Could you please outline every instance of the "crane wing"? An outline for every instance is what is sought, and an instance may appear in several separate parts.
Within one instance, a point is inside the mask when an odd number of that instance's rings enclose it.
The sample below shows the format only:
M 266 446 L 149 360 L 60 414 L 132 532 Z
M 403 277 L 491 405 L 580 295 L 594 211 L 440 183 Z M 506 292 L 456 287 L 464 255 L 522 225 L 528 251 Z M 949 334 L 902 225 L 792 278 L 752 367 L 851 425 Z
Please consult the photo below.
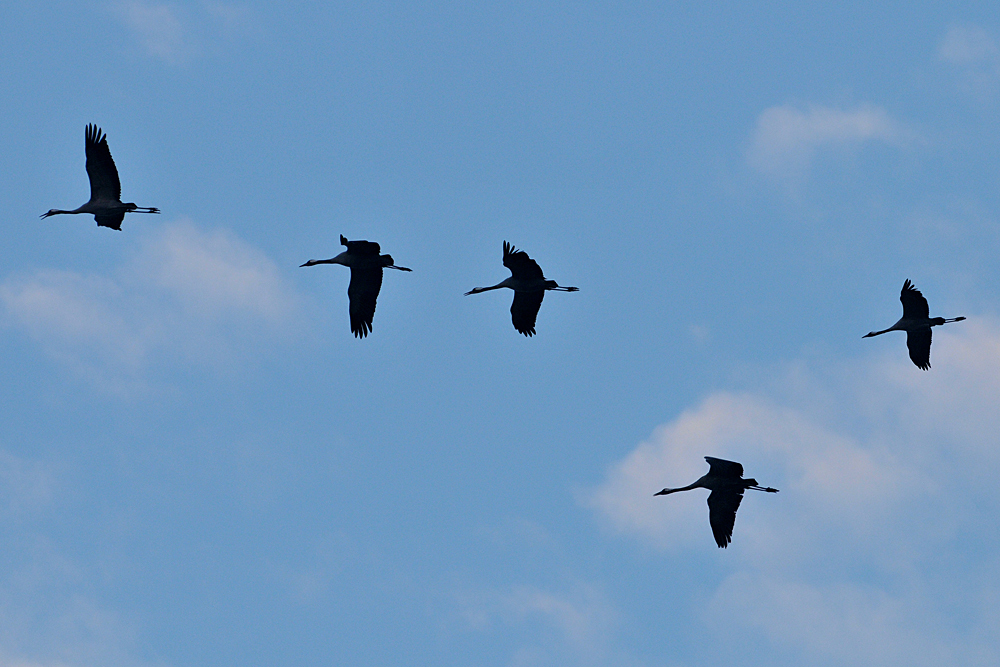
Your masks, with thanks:
M 925 319 L 929 317 L 929 309 L 927 301 L 920 291 L 915 288 L 908 278 L 902 288 L 900 298 L 903 308 L 903 317 L 910 319 Z
M 709 475 L 720 477 L 726 477 L 738 479 L 742 478 L 744 471 L 743 467 L 740 463 L 721 459 L 713 457 L 706 456 L 705 459 L 710 466 Z
M 383 270 L 381 266 L 377 264 L 366 265 L 351 267 L 351 278 L 348 290 L 350 319 L 352 333 L 360 339 L 366 336 L 371 332 L 376 305 L 382 282 Z
M 354 255 L 361 256 L 378 256 L 380 253 L 380 247 L 378 243 L 364 240 L 349 241 L 341 234 L 341 243 L 346 247 L 348 252 Z
M 121 192 L 119 176 L 108 145 L 106 137 L 96 125 L 88 124 L 86 131 L 86 167 L 91 187 L 91 201 L 104 200 L 119 201 Z
M 515 329 L 529 338 L 535 334 L 536 317 L 544 297 L 544 289 L 535 291 L 515 291 L 514 297 L 511 307 L 512 322 Z
M 910 357 L 914 364 L 922 370 L 928 370 L 930 367 L 930 351 L 932 339 L 932 332 L 929 326 L 928 328 L 919 330 L 907 331 L 907 345 Z
M 743 498 L 743 489 L 736 487 L 713 490 L 708 499 L 710 525 L 717 544 L 720 548 L 726 548 L 731 541 L 737 511 Z
M 124 210 L 119 212 L 101 215 L 95 214 L 95 218 L 98 226 L 107 227 L 121 232 L 121 225 L 124 219 L 125 214 Z
M 537 263 L 528 256 L 526 252 L 517 250 L 508 242 L 504 241 L 503 248 L 504 248 L 503 263 L 511 272 L 513 277 L 517 279 L 531 280 L 536 279 L 544 279 L 543 273 Z

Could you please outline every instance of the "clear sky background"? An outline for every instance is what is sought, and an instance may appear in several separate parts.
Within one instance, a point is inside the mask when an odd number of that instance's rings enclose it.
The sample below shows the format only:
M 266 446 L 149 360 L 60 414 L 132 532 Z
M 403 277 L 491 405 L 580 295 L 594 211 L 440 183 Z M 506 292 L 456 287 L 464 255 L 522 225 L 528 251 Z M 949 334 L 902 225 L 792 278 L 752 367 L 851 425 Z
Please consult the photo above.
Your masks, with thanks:
M 770 3 L 381 2 L 329 4 L 134 1 L 4 3 L 0 25 L 0 129 L 3 133 L 0 289 L 0 666 L 445 665 L 463 666 L 994 665 L 1000 662 L 1000 312 L 1000 125 L 1000 30 L 994 2 Z M 304 260 L 337 255 L 339 235 L 376 241 L 411 273 L 387 272 L 371 337 L 357 341 L 349 331 L 344 267 L 297 268 Z M 91 216 L 37 217 L 87 201 L 83 127 L 92 121 L 106 130 L 127 201 L 162 208 L 162 216 L 128 215 L 121 232 L 98 228 Z M 704 454 L 734 459 L 779 495 L 747 495 L 728 550 L 714 546 L 703 490 L 654 499 L 660 487 L 687 485 L 705 471 Z M 524 248 L 552 278 L 581 292 L 547 296 L 531 340 L 511 328 L 508 291 L 463 298 L 463 291 L 503 280 L 502 241 Z M 902 333 L 861 340 L 900 317 L 899 288 L 907 277 L 929 298 L 931 314 L 969 319 L 936 331 L 930 372 L 911 365 Z

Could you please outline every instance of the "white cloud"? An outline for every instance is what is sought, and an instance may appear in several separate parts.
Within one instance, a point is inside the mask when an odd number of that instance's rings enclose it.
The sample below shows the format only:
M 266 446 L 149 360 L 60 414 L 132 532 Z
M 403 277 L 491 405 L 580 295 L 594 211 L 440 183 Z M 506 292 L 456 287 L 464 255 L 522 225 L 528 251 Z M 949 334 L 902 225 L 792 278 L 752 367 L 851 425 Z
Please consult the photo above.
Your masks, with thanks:
M 216 2 L 205 2 L 199 6 L 182 8 L 173 3 L 163 3 L 140 0 L 128 0 L 117 4 L 117 14 L 124 25 L 129 28 L 147 53 L 170 64 L 184 64 L 213 44 L 224 43 L 259 33 L 259 25 L 250 9 L 244 5 Z
M 961 25 L 951 27 L 944 38 L 939 48 L 939 55 L 944 61 L 957 65 L 989 63 L 993 67 L 1000 61 L 1000 49 L 991 35 L 981 27 L 973 25 Z
M 796 180 L 804 176 L 817 152 L 825 148 L 852 148 L 867 142 L 879 142 L 891 145 L 902 145 L 912 133 L 892 119 L 881 107 L 866 105 L 848 111 L 810 104 L 804 111 L 792 106 L 785 105 L 765 109 L 758 118 L 747 155 L 750 166 L 771 177 Z
M 938 54 L 942 60 L 955 68 L 960 77 L 961 87 L 968 93 L 981 96 L 995 93 L 1000 82 L 1000 48 L 996 39 L 982 27 L 970 24 L 954 25 L 948 30 L 939 47 Z
M 148 53 L 170 63 L 182 62 L 188 59 L 193 53 L 185 28 L 179 16 L 177 7 L 170 4 L 147 2 L 134 0 L 119 4 L 120 14 L 125 25 L 133 31 Z
M 591 585 L 579 583 L 565 591 L 554 591 L 527 585 L 514 586 L 504 591 L 461 596 L 462 615 L 470 626 L 481 631 L 495 624 L 510 628 L 530 629 L 528 634 L 519 647 L 513 650 L 508 664 L 520 666 L 535 665 L 613 665 L 634 664 L 633 660 L 614 648 L 613 642 L 620 615 L 599 589 Z
M 137 667 L 146 663 L 135 658 L 131 649 L 134 644 L 132 628 L 116 614 L 109 611 L 87 594 L 88 587 L 84 574 L 76 564 L 55 552 L 47 541 L 36 537 L 27 539 L 22 534 L 17 550 L 21 563 L 12 568 L 8 562 L 0 582 L 0 667 L 88 667 L 92 666 Z
M 174 296 L 185 313 L 209 319 L 227 318 L 242 313 L 272 325 L 278 325 L 291 313 L 293 300 L 275 265 L 261 252 L 239 240 L 230 233 L 220 230 L 209 233 L 201 232 L 189 223 L 164 227 L 163 233 L 147 245 L 142 255 L 134 264 L 132 272 L 143 281 L 148 281 Z
M 692 552 L 717 552 L 732 571 L 701 610 L 704 623 L 733 649 L 764 637 L 791 664 L 838 665 L 885 665 L 996 664 L 995 634 L 1000 628 L 1000 531 L 995 527 L 1000 508 L 999 416 L 995 401 L 1000 392 L 1000 322 L 978 317 L 935 333 L 933 370 L 921 373 L 907 359 L 902 335 L 886 341 L 876 360 L 855 360 L 830 376 L 797 378 L 794 388 L 742 394 L 717 393 L 662 427 L 610 470 L 607 478 L 586 501 L 605 524 L 621 534 L 634 536 L 671 558 Z M 653 493 L 665 486 L 685 486 L 706 471 L 704 454 L 742 461 L 748 475 L 782 490 L 777 496 L 748 492 L 738 514 L 732 545 L 725 553 L 717 550 L 708 525 L 707 491 L 699 490 L 654 499 Z
M 730 634 L 730 641 L 739 641 L 749 635 L 764 635 L 780 650 L 800 657 L 806 665 L 994 665 L 998 656 L 987 640 L 970 645 L 960 634 L 949 629 L 947 619 L 933 610 L 935 601 L 913 590 L 900 594 L 879 587 L 838 582 L 830 584 L 810 584 L 772 575 L 740 573 L 729 578 L 720 587 L 705 609 L 705 618 L 722 634 Z M 741 629 L 732 633 L 733 626 Z
M 282 278 L 272 260 L 226 231 L 205 232 L 186 222 L 167 225 L 145 242 L 136 256 L 109 276 L 87 275 L 72 272 L 44 270 L 9 277 L 0 284 L 0 303 L 7 321 L 25 332 L 51 355 L 99 382 L 111 383 L 137 375 L 154 357 L 171 356 L 209 364 L 225 361 L 233 350 L 243 348 L 258 337 L 279 335 L 288 330 L 287 319 L 297 311 L 298 298 Z

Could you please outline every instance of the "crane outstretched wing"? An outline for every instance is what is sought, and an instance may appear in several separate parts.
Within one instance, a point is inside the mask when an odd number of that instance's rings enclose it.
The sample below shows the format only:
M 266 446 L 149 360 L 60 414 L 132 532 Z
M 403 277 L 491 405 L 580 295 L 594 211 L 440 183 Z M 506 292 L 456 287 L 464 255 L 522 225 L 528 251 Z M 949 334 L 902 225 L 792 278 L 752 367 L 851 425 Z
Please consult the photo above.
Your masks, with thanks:
M 515 291 L 514 297 L 511 307 L 512 322 L 515 329 L 529 338 L 535 334 L 536 317 L 544 297 L 544 290 L 535 291 Z
M 721 548 L 726 548 L 731 540 L 736 514 L 743 497 L 743 490 L 737 487 L 715 490 L 708 496 L 709 515 L 710 523 L 717 545 Z
M 111 228 L 118 231 L 121 231 L 121 225 L 124 219 L 125 213 L 124 211 L 120 211 L 115 213 L 101 215 L 95 214 L 95 218 L 98 226 Z
M 705 459 L 710 466 L 709 474 L 714 476 L 723 477 L 729 477 L 738 479 L 742 478 L 744 470 L 740 463 L 721 459 L 713 457 L 706 456 Z
M 932 332 L 929 326 L 928 328 L 919 330 L 907 331 L 907 345 L 910 357 L 914 364 L 922 370 L 928 370 L 930 367 L 930 351 L 932 339 Z
M 383 270 L 381 266 L 373 263 L 369 266 L 351 266 L 351 278 L 348 290 L 350 319 L 352 333 L 359 338 L 367 336 L 372 330 L 372 324 L 378 295 L 382 284 Z
M 106 137 L 96 125 L 88 124 L 86 130 L 85 148 L 86 152 L 86 167 L 91 187 L 91 200 L 109 200 L 116 201 L 120 200 L 121 190 L 119 176 L 108 145 Z
M 925 319 L 929 317 L 929 309 L 927 301 L 920 291 L 915 288 L 908 278 L 902 288 L 900 298 L 903 308 L 903 317 L 910 319 Z
M 526 252 L 517 250 L 508 242 L 504 241 L 503 246 L 503 263 L 511 272 L 513 277 L 517 279 L 529 280 L 538 279 L 544 279 L 543 273 L 537 263 L 528 256 Z

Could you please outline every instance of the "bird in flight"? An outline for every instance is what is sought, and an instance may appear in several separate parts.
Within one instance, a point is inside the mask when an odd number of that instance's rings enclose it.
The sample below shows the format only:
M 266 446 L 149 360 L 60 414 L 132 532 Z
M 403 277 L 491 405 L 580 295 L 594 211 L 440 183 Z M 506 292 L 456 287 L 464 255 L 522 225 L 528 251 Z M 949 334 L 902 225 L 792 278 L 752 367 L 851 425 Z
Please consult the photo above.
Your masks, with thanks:
M 540 267 L 523 251 L 517 250 L 505 240 L 503 246 L 503 263 L 511 272 L 511 277 L 492 287 L 477 287 L 464 294 L 469 295 L 502 288 L 510 288 L 515 292 L 510 311 L 514 328 L 520 333 L 529 337 L 536 333 L 535 328 L 536 318 L 546 290 L 573 292 L 578 291 L 578 287 L 562 287 L 552 280 L 546 280 Z
M 699 488 L 706 488 L 711 490 L 708 500 L 710 524 L 718 547 L 726 548 L 731 540 L 736 514 L 744 495 L 744 491 L 748 489 L 777 493 L 777 489 L 758 486 L 755 478 L 743 479 L 743 466 L 739 463 L 706 456 L 710 469 L 708 473 L 690 485 L 679 488 L 665 488 L 654 495 L 658 496 Z
M 351 277 L 348 290 L 351 330 L 355 337 L 362 338 L 372 331 L 372 323 L 383 278 L 383 268 L 389 268 L 408 272 L 412 269 L 395 265 L 392 257 L 388 254 L 380 255 L 380 247 L 378 243 L 363 240 L 349 241 L 342 234 L 339 241 L 348 249 L 333 258 L 322 260 L 309 260 L 299 268 L 323 264 L 340 264 L 351 269 Z
M 91 195 L 90 200 L 75 210 L 67 210 L 52 209 L 41 215 L 42 219 L 59 214 L 71 214 L 88 213 L 94 215 L 98 226 L 106 227 L 120 231 L 125 212 L 160 213 L 159 209 L 152 207 L 139 207 L 134 203 L 121 203 L 121 187 L 118 172 L 110 152 L 106 137 L 96 125 L 88 124 L 85 135 L 86 168 L 91 186 Z
M 931 367 L 930 360 L 930 350 L 932 339 L 931 327 L 964 320 L 965 316 L 949 319 L 939 317 L 935 318 L 929 318 L 929 309 L 927 301 L 920 291 L 907 279 L 902 287 L 900 298 L 903 308 L 903 316 L 890 328 L 880 331 L 867 333 L 863 338 L 872 337 L 892 331 L 906 331 L 909 355 L 914 364 L 922 370 L 927 370 Z

